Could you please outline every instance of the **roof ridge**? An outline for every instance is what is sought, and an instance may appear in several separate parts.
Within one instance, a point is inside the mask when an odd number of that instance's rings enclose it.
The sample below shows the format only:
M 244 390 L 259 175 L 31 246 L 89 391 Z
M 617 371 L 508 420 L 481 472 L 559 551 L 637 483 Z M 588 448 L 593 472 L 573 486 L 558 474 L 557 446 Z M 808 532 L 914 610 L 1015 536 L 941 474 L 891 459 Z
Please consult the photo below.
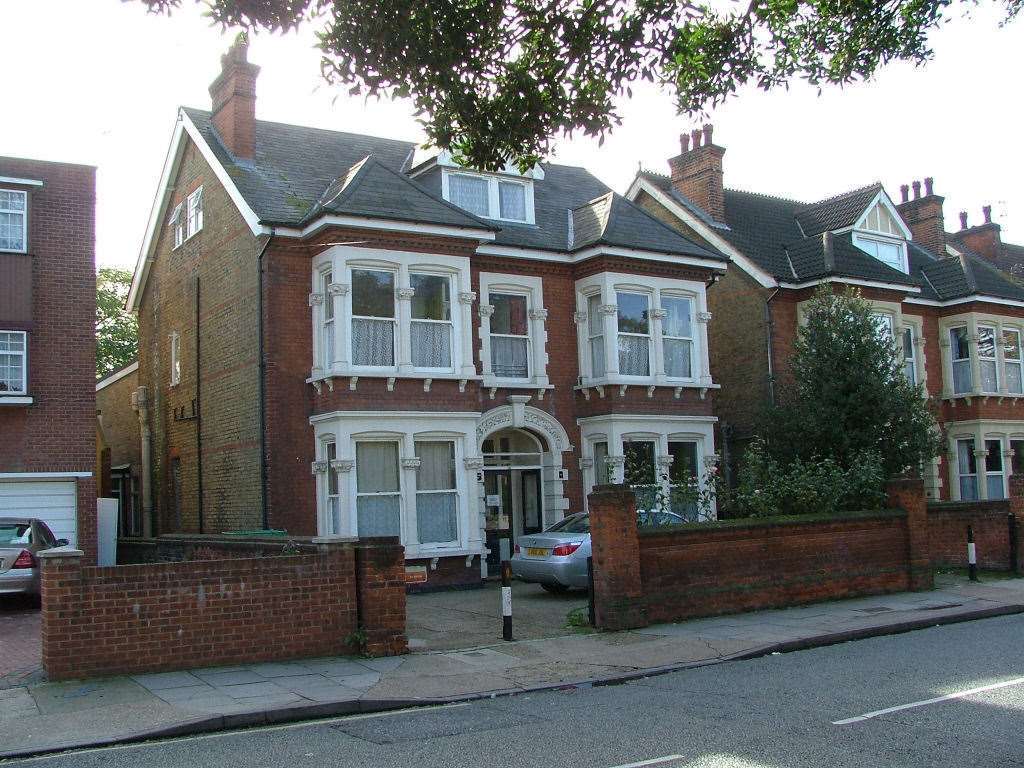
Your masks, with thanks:
M 773 201 L 791 203 L 799 205 L 807 205 L 806 202 L 794 199 L 771 194 L 740 189 L 732 187 L 725 187 L 724 191 L 756 197 Z
M 808 209 L 820 206 L 832 204 L 841 200 L 867 191 L 876 188 L 885 188 L 880 182 L 875 182 L 826 198 L 813 202 L 804 204 L 803 209 Z
M 576 211 L 591 206 L 603 199 L 614 194 L 614 190 L 609 190 L 606 192 L 569 210 Z

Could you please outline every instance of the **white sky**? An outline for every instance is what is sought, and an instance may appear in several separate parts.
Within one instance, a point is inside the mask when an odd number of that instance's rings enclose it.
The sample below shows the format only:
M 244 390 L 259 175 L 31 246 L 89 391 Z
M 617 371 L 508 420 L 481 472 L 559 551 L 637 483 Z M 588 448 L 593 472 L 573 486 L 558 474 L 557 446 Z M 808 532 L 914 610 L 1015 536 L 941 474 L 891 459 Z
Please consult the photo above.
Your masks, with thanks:
M 965 208 L 979 224 L 982 204 L 992 203 L 1007 240 L 1024 242 L 1024 163 L 1017 139 L 1021 118 L 1019 99 L 1024 21 L 999 29 L 1000 7 L 983 3 L 969 21 L 955 20 L 934 36 L 936 58 L 927 68 L 893 65 L 873 81 L 823 94 L 799 84 L 787 91 L 745 93 L 714 112 L 715 142 L 726 147 L 725 185 L 812 201 L 880 179 L 898 200 L 900 184 L 932 175 L 938 193 L 946 196 L 946 229 L 959 229 L 957 212 Z M 219 57 L 235 35 L 211 26 L 191 0 L 172 18 L 148 15 L 141 3 L 122 4 L 119 0 L 4 0 L 4 118 L 0 123 L 0 154 L 98 165 L 98 262 L 134 266 L 178 105 L 209 108 L 208 86 L 219 70 Z M 423 139 L 408 103 L 366 101 L 329 88 L 321 79 L 310 31 L 285 37 L 257 36 L 250 45 L 250 59 L 262 67 L 258 82 L 258 118 L 413 140 Z M 674 114 L 670 98 L 651 87 L 638 87 L 621 111 L 625 121 L 602 146 L 585 137 L 560 141 L 554 161 L 584 165 L 617 191 L 624 192 L 639 163 L 664 173 L 668 156 L 678 153 L 678 134 L 695 126 Z

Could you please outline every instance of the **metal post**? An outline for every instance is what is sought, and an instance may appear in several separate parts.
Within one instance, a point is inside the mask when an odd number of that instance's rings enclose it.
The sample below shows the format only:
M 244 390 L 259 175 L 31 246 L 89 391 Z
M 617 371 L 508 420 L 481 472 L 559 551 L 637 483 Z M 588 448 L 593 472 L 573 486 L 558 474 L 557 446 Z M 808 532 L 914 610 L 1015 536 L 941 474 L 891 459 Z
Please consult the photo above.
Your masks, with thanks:
M 512 632 L 512 604 L 511 581 L 512 576 L 510 560 L 503 560 L 501 564 L 501 572 L 502 588 L 501 586 L 502 601 L 503 640 L 510 641 L 513 639 Z
M 968 525 L 967 530 L 968 569 L 969 577 L 970 581 L 978 582 L 976 558 L 976 551 L 972 526 Z
M 1018 561 L 1018 532 L 1017 519 L 1014 513 L 1010 512 L 1007 517 L 1009 546 L 1010 547 L 1009 558 L 1009 569 L 1011 573 L 1017 574 L 1021 564 Z
M 594 584 L 593 559 L 591 555 L 587 560 L 588 592 L 588 616 L 591 627 L 596 627 L 595 603 L 594 594 Z

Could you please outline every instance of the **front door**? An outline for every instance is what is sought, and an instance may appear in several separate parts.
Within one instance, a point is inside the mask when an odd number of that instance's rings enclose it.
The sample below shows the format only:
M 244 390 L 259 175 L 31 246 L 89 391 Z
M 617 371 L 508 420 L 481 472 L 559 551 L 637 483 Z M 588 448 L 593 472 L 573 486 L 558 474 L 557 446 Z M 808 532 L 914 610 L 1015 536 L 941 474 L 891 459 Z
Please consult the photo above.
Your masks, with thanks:
M 521 471 L 521 499 L 522 521 L 522 534 L 527 535 L 541 532 L 542 526 L 541 481 L 541 469 L 529 469 Z
M 513 530 L 512 518 L 513 512 L 512 478 L 510 469 L 487 469 L 484 473 L 486 516 L 486 545 L 489 551 L 487 558 L 488 572 L 494 574 L 500 573 L 501 553 L 501 539 L 509 539 L 508 547 L 511 553 Z

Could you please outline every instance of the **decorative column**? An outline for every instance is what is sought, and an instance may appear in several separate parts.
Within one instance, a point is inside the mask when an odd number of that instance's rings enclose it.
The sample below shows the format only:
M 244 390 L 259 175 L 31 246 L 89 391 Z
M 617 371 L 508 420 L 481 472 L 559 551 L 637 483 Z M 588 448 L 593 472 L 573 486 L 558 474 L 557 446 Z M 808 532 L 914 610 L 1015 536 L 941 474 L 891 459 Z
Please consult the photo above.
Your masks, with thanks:
M 533 382 L 544 387 L 549 383 L 546 373 L 546 364 L 547 360 L 546 345 L 547 336 L 546 331 L 546 321 L 548 317 L 548 310 L 542 308 L 529 311 L 530 325 L 530 335 L 532 342 L 533 372 Z
M 651 309 L 650 315 L 651 319 L 651 333 L 653 348 L 653 356 L 651 362 L 651 372 L 657 383 L 664 383 L 667 378 L 664 355 L 663 332 L 664 319 L 668 316 L 667 310 L 661 308 Z
M 968 341 L 972 382 L 971 393 L 977 395 L 981 393 L 981 386 L 980 361 L 978 356 L 979 338 L 977 324 L 975 319 L 972 316 L 968 321 Z
M 322 347 L 323 305 L 325 298 L 324 293 L 313 292 L 308 295 L 308 303 L 312 311 L 312 347 L 313 367 L 312 372 L 313 378 L 317 378 L 325 374 L 324 359 L 324 351 Z
M 670 455 L 658 455 L 656 458 L 656 479 L 663 497 L 669 500 L 669 509 L 664 511 L 671 511 L 671 481 L 670 477 L 671 467 L 674 461 L 674 457 Z
M 339 516 L 339 529 L 333 533 L 337 536 L 357 536 L 356 511 L 353 506 L 353 501 L 346 492 L 349 487 L 348 478 L 350 473 L 354 468 L 354 459 L 335 459 L 330 461 L 330 468 L 335 474 L 338 490 Z
M 406 513 L 405 518 L 400 527 L 404 528 L 405 534 L 403 538 L 407 546 L 418 546 L 419 541 L 415 490 L 416 486 L 416 473 L 421 464 L 421 459 L 409 454 L 401 460 L 401 468 L 402 476 L 400 482 L 401 493 L 405 500 L 404 506 Z M 411 442 L 412 436 L 406 434 L 406 443 Z
M 978 496 L 979 500 L 988 500 L 988 494 L 986 464 L 986 459 L 988 455 L 983 437 L 976 436 L 974 453 L 976 466 L 976 479 L 978 490 Z
M 625 457 L 621 455 L 607 455 L 606 462 L 608 466 L 608 473 L 611 484 L 621 484 L 625 483 L 624 474 Z
M 478 313 L 480 320 L 481 360 L 480 360 L 484 377 L 493 376 L 492 361 L 489 353 L 490 343 L 489 339 L 490 333 L 490 319 L 493 315 L 495 311 L 495 306 L 481 303 L 478 308 Z
M 709 354 L 708 327 L 712 317 L 712 313 L 707 311 L 701 311 L 696 314 L 697 325 L 699 336 L 699 380 L 702 385 L 706 386 L 712 383 L 709 366 Z
M 948 328 L 940 328 L 939 340 L 940 352 L 940 360 L 943 377 L 941 384 L 942 397 L 945 398 L 951 397 L 954 393 L 954 383 L 952 365 L 952 351 Z
M 459 300 L 459 325 L 462 330 L 460 337 L 461 348 L 460 367 L 460 374 L 467 379 L 476 376 L 476 368 L 473 356 L 473 329 L 472 306 L 478 296 L 472 291 L 461 291 L 458 296 Z
M 327 474 L 329 470 L 329 462 L 325 460 L 316 460 L 311 463 L 311 471 L 314 477 L 316 493 L 316 503 L 318 523 L 318 532 L 329 531 L 328 518 L 328 481 Z
M 484 461 L 483 457 L 467 457 L 462 460 L 467 478 L 467 544 L 469 549 L 482 552 L 486 538 L 486 519 L 484 501 L 485 497 L 484 474 L 483 476 Z M 481 555 L 480 559 L 481 577 L 486 579 L 487 575 L 486 557 Z
M 589 349 L 588 316 L 585 310 L 574 311 L 573 317 L 576 328 L 576 341 L 578 360 L 578 369 L 582 374 L 590 369 L 589 356 L 590 352 Z
M 397 288 L 395 293 L 397 301 L 397 325 L 396 329 L 397 339 L 397 363 L 399 375 L 407 374 L 412 370 L 411 349 L 411 300 L 415 294 L 415 289 L 409 288 Z
M 605 363 L 605 377 L 610 378 L 619 376 L 619 364 L 617 334 L 617 304 L 601 304 L 600 309 L 602 317 L 602 325 L 604 333 Z
M 332 302 L 334 325 L 334 334 L 333 367 L 342 370 L 349 370 L 347 335 L 349 331 L 348 325 L 344 320 L 344 305 L 345 297 L 351 288 L 348 284 L 340 283 L 329 283 L 327 300 Z

